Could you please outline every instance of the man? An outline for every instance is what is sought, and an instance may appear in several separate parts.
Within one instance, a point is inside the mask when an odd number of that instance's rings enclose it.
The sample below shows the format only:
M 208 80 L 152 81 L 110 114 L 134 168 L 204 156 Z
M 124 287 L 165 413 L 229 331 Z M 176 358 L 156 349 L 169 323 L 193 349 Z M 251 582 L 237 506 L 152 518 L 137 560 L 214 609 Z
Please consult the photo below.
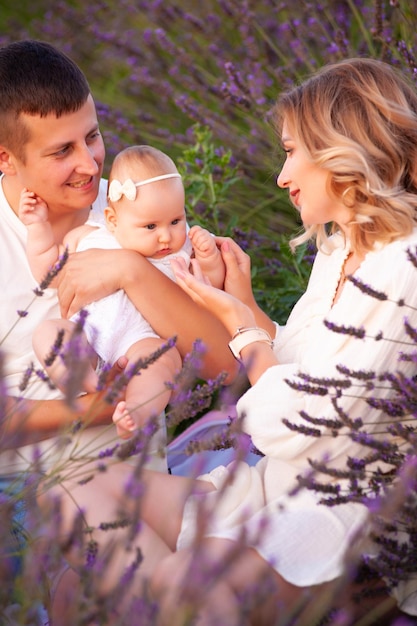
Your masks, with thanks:
M 182 356 L 190 351 L 195 340 L 200 338 L 207 348 L 202 367 L 202 375 L 209 378 L 226 369 L 233 377 L 237 366 L 228 349 L 228 335 L 224 327 L 212 316 L 199 307 L 172 281 L 138 254 L 128 250 L 95 250 L 72 255 L 58 277 L 58 290 L 46 289 L 42 296 L 33 296 L 37 284 L 30 272 L 25 253 L 26 229 L 17 216 L 20 195 L 23 188 L 31 189 L 46 201 L 50 210 L 49 216 L 55 241 L 59 244 L 69 230 L 84 223 L 90 215 L 99 221 L 106 202 L 106 183 L 102 178 L 105 150 L 90 89 L 83 72 L 69 58 L 47 43 L 27 40 L 13 43 L 0 49 L 0 233 L 0 290 L 2 297 L 0 324 L 0 349 L 3 356 L 2 402 L 3 414 L 2 451 L 0 455 L 0 479 L 4 487 L 33 468 L 34 454 L 49 475 L 59 473 L 61 482 L 66 469 L 65 459 L 71 455 L 70 474 L 76 464 L 79 480 L 88 460 L 94 460 L 108 442 L 117 440 L 111 421 L 113 408 L 102 400 L 102 392 L 80 396 L 76 412 L 66 404 L 57 390 L 52 389 L 38 376 L 24 377 L 32 362 L 38 368 L 32 348 L 32 332 L 41 320 L 53 317 L 71 315 L 88 303 L 122 288 L 161 337 L 177 336 L 177 346 Z M 89 520 L 89 509 L 99 515 L 100 520 L 111 522 L 126 471 L 120 462 L 114 483 L 107 479 L 98 491 L 95 483 L 85 485 L 80 496 Z M 66 429 L 80 418 L 83 424 L 81 431 L 65 448 L 62 439 L 55 437 L 61 429 Z
M 0 222 L 2 315 L 0 321 L 0 339 L 5 358 L 5 381 L 10 397 L 22 396 L 19 387 L 26 369 L 35 359 L 31 345 L 31 336 L 36 324 L 43 319 L 59 314 L 57 293 L 50 289 L 30 305 L 27 316 L 19 319 L 17 312 L 25 309 L 31 299 L 36 283 L 30 274 L 26 259 L 24 228 L 16 216 L 21 189 L 27 187 L 44 198 L 50 208 L 50 219 L 55 238 L 58 244 L 70 229 L 85 222 L 92 210 L 97 219 L 106 202 L 105 182 L 101 180 L 105 155 L 94 103 L 88 84 L 81 70 L 67 57 L 47 43 L 35 41 L 19 41 L 0 49 L 0 169 L 3 173 L 0 192 Z M 220 323 L 197 306 L 171 281 L 140 256 L 130 250 L 85 252 L 74 256 L 60 274 L 58 292 L 61 302 L 61 312 L 65 316 L 73 313 L 87 303 L 120 289 L 124 290 L 144 316 L 151 320 L 157 333 L 166 338 L 176 335 L 181 355 L 189 352 L 195 339 L 200 338 L 207 347 L 202 374 L 209 378 L 223 370 L 235 371 L 235 364 L 227 348 L 228 335 Z M 32 378 L 24 394 L 25 431 L 31 435 L 31 440 L 42 439 L 80 415 L 80 410 L 75 414 L 62 401 L 58 393 L 49 389 L 43 380 Z M 108 423 L 112 410 L 102 402 L 100 413 L 95 412 L 94 423 Z M 93 404 L 97 406 L 97 393 L 80 398 L 81 411 L 86 413 Z M 9 424 L 12 429 L 22 418 L 15 410 Z M 171 304 L 168 310 L 164 305 L 168 300 Z

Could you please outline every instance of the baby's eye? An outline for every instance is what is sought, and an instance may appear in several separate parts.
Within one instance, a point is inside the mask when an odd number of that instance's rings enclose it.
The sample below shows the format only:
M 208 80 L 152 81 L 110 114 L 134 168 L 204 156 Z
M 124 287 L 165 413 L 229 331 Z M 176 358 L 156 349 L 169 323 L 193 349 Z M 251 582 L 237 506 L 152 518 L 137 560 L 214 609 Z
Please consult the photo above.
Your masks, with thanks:
M 150 224 L 144 227 L 149 230 L 154 230 L 156 227 L 156 225 L 154 224 Z
M 180 223 L 182 221 L 178 218 L 172 221 L 172 225 L 176 225 Z

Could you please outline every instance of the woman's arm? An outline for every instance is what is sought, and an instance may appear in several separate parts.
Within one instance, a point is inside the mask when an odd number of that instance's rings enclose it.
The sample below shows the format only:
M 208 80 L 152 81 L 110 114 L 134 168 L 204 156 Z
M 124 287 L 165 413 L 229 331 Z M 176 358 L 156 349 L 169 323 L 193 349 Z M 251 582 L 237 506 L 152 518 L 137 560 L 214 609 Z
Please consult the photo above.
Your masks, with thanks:
M 58 293 L 63 317 L 68 317 L 87 304 L 122 289 L 126 292 L 132 302 L 152 326 L 157 334 L 164 338 L 177 337 L 177 347 L 182 357 L 189 353 L 196 339 L 201 339 L 207 349 L 203 363 L 202 375 L 207 378 L 211 378 L 223 371 L 229 372 L 229 382 L 237 375 L 238 367 L 228 348 L 229 334 L 219 319 L 212 312 L 197 304 L 174 282 L 140 255 L 130 250 L 91 250 L 71 255 L 59 276 Z
M 194 274 L 191 274 L 185 264 L 178 260 L 171 262 L 179 284 L 194 300 L 198 305 L 203 306 L 216 315 L 229 332 L 228 343 L 239 329 L 250 329 L 256 327 L 264 328 L 270 324 L 260 326 L 257 320 L 265 321 L 264 316 L 257 315 L 252 308 L 231 294 L 213 287 L 205 282 L 197 263 L 193 264 Z M 249 344 L 240 351 L 240 359 L 244 366 L 250 382 L 252 386 L 268 368 L 278 363 L 270 344 L 266 343 L 264 338 Z M 265 316 L 266 320 L 270 320 Z
M 248 306 L 251 310 L 254 316 L 257 326 L 264 329 L 273 337 L 275 336 L 276 328 L 273 322 L 259 306 L 256 301 L 253 293 L 251 279 L 251 263 L 249 255 L 243 251 L 233 239 L 222 237 L 216 237 L 216 242 L 220 249 L 226 268 L 226 275 L 224 285 L 224 290 Z

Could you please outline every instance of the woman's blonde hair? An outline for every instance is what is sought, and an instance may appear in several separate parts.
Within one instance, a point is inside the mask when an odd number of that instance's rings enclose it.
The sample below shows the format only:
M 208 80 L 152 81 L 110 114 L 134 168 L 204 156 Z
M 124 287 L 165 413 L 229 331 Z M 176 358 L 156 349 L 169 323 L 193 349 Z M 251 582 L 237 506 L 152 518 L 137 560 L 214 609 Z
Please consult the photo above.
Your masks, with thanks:
M 284 120 L 304 147 L 314 163 L 330 172 L 330 192 L 352 210 L 350 239 L 354 248 L 362 252 L 370 251 L 376 241 L 386 243 L 408 235 L 415 225 L 417 214 L 417 93 L 391 65 L 372 59 L 354 58 L 326 66 L 300 85 L 280 95 L 273 112 L 274 124 L 281 135 Z M 327 241 L 328 235 L 324 225 L 312 225 L 300 236 L 292 240 L 293 247 L 315 236 L 319 247 Z M 339 224 L 332 224 L 332 232 L 339 230 Z

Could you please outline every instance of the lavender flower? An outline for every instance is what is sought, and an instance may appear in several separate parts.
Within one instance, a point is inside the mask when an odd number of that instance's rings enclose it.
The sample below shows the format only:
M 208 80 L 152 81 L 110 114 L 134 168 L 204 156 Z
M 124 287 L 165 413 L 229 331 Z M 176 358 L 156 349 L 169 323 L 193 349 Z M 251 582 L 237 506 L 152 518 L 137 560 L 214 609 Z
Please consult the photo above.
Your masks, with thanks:
M 294 258 L 282 241 L 299 226 L 286 196 L 276 189 L 275 180 L 279 165 L 275 136 L 269 129 L 269 111 L 279 91 L 326 62 L 353 56 L 381 57 L 401 69 L 417 84 L 417 67 L 415 51 L 416 17 L 401 1 L 306 2 L 304 12 L 290 2 L 257 3 L 252 0 L 190 4 L 187 11 L 180 2 L 167 3 L 160 0 L 119 1 L 116 5 L 100 0 L 88 4 L 56 0 L 26 22 L 28 11 L 6 12 L 1 44 L 28 35 L 54 42 L 87 69 L 110 159 L 127 144 L 153 142 L 163 149 L 169 146 L 175 158 L 191 147 L 184 164 L 188 214 L 217 233 L 230 234 L 251 254 L 254 290 L 259 303 L 276 320 L 283 321 L 305 287 L 311 265 L 311 248 Z M 364 446 L 364 458 L 348 458 L 345 468 L 333 469 L 327 460 L 311 460 L 311 472 L 301 479 L 302 487 L 316 490 L 324 503 L 332 506 L 351 501 L 367 504 L 378 556 L 363 561 L 392 585 L 414 572 L 417 537 L 415 450 L 416 446 L 416 380 L 393 371 L 380 377 L 371 372 L 355 371 L 340 365 L 341 380 L 298 378 L 292 383 L 304 393 L 326 395 L 334 415 L 325 418 L 301 412 L 299 431 L 309 436 L 340 436 L 348 431 Z M 125 534 L 127 568 L 119 583 L 104 596 L 97 581 L 112 561 L 93 540 L 80 510 L 66 543 L 60 541 L 61 515 L 55 502 L 46 512 L 40 534 L 48 538 L 45 554 L 23 560 L 23 571 L 15 580 L 5 565 L 0 610 L 4 616 L 10 581 L 23 604 L 15 623 L 35 623 L 34 608 L 39 605 L 43 587 L 38 566 L 46 564 L 54 551 L 57 563 L 68 550 L 77 552 L 86 565 L 81 568 L 81 585 L 68 609 L 67 621 L 77 624 L 117 622 L 131 624 L 140 619 L 143 626 L 154 624 L 158 619 L 158 608 L 144 593 L 125 610 L 124 586 L 129 588 L 142 558 L 131 546 L 140 526 L 141 468 L 146 455 L 149 428 L 125 446 L 118 444 L 98 454 L 96 472 L 105 469 L 101 459 L 135 454 L 137 463 L 123 495 L 132 505 L 132 515 L 116 517 L 117 533 Z M 204 411 L 222 393 L 222 380 L 202 382 L 194 375 L 199 371 L 198 354 L 186 360 L 184 376 L 173 385 L 179 404 L 173 408 L 173 424 Z M 195 557 L 184 583 L 184 599 L 190 602 L 190 622 L 196 610 L 189 580 L 205 586 L 220 578 L 236 554 L 222 566 L 211 567 L 197 543 Z M 343 409 L 344 394 L 361 394 L 365 406 L 362 417 L 351 418 Z M 234 446 L 239 439 L 231 426 L 228 432 L 210 442 L 213 447 Z M 367 413 L 376 409 L 385 415 L 376 433 L 367 432 Z M 13 507 L 0 496 L 0 517 L 3 528 L 10 527 Z M 332 330 L 364 339 L 365 330 L 333 325 Z M 340 611 L 322 617 L 333 624 L 347 624 L 350 617 Z M 387 297 L 372 287 L 353 281 L 361 291 L 382 301 Z M 52 270 L 35 292 L 39 297 L 51 284 L 59 267 Z M 130 378 L 120 378 L 109 392 L 108 401 L 112 401 Z M 401 364 L 417 364 L 417 350 L 400 354 Z M 190 126 L 196 121 L 210 128 L 211 137 L 196 134 Z M 257 600 L 270 597 L 270 590 L 260 585 L 252 593 Z M 36 372 L 32 365 L 27 371 L 20 387 L 23 392 Z M 21 304 L 17 313 L 18 321 L 30 314 L 30 305 Z M 253 610 L 252 598 L 242 597 L 242 612 Z M 416 340 L 416 331 L 411 320 L 408 333 L 411 348 Z M 408 250 L 410 262 L 417 268 L 417 250 Z M 378 396 L 381 385 L 392 392 L 387 400 Z M 343 488 L 328 484 L 333 478 L 345 480 Z M 22 492 L 31 492 L 30 503 L 34 502 L 33 485 L 25 485 Z M 105 367 L 99 388 L 108 386 Z M 136 375 L 146 364 L 140 363 L 128 375 Z M 281 622 L 291 623 L 297 618 L 280 616 Z M 210 512 L 201 511 L 201 528 Z M 386 341 L 382 328 L 374 340 Z M 112 521 L 102 527 L 110 536 Z M 206 446 L 205 442 L 195 442 L 195 450 Z M 244 533 L 236 548 L 237 554 L 244 542 Z M 74 355 L 81 354 L 81 347 L 74 346 Z M 34 525 L 34 508 L 31 504 L 31 521 Z M 402 298 L 397 306 L 408 306 Z M 65 440 L 72 441 L 73 430 Z
M 34 290 L 35 294 L 42 297 L 44 291 L 48 288 L 54 279 L 62 269 L 68 259 L 68 249 L 66 248 L 58 260 L 53 266 L 47 273 L 44 279 L 40 282 L 39 287 Z
M 366 332 L 363 327 L 357 328 L 352 326 L 338 325 L 334 323 L 324 319 L 325 326 L 330 330 L 337 333 L 344 334 L 356 337 L 362 339 L 366 337 Z

